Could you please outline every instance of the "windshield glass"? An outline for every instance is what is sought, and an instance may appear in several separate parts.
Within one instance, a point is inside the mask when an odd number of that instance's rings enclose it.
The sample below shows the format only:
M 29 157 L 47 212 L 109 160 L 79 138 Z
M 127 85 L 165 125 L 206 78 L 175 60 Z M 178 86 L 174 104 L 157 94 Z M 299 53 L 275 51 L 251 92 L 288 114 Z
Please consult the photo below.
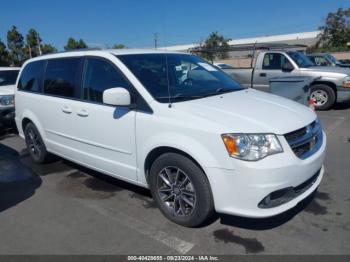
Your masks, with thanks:
M 337 59 L 333 56 L 329 54 L 326 54 L 326 57 L 331 61 L 333 62 L 331 63 L 338 64 L 339 63 Z
M 0 71 L 0 86 L 13 85 L 17 82 L 16 81 L 19 71 L 15 70 L 10 70 L 6 71 Z
M 121 55 L 117 56 L 130 70 L 139 80 L 156 100 L 163 103 L 169 102 L 169 94 L 170 92 L 171 102 L 176 102 L 206 97 L 244 89 L 239 84 L 219 69 L 196 56 L 183 54 L 133 54 L 131 55 Z
M 315 65 L 314 64 L 308 57 L 303 54 L 299 52 L 287 52 L 287 53 L 297 65 L 301 68 L 306 68 L 310 67 Z

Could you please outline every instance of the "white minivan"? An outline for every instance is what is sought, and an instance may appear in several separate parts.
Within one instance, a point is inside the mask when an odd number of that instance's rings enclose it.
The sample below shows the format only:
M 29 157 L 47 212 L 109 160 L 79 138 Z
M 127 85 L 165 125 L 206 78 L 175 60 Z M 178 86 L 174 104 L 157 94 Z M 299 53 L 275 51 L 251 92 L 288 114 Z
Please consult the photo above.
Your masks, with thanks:
M 323 161 L 325 156 L 326 138 L 316 114 L 310 109 L 290 100 L 251 89 L 245 89 L 218 68 L 195 55 L 157 50 L 126 50 L 88 50 L 51 54 L 28 60 L 23 66 L 17 83 L 16 100 L 16 122 L 20 136 L 24 138 L 32 158 L 36 163 L 44 163 L 53 154 L 114 177 L 150 189 L 157 205 L 167 218 L 179 224 L 190 227 L 199 226 L 215 212 L 257 218 L 274 216 L 295 206 L 317 189 L 324 173 Z

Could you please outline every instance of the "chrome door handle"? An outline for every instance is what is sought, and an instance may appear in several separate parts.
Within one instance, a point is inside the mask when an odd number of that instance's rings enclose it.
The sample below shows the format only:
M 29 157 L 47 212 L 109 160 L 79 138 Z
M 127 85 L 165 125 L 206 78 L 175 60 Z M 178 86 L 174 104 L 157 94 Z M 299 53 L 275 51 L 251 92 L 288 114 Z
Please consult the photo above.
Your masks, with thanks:
M 62 110 L 62 112 L 66 113 L 67 114 L 71 114 L 72 113 L 72 109 L 68 106 L 64 106 Z
M 77 115 L 81 117 L 85 117 L 89 116 L 89 114 L 88 110 L 84 109 L 82 109 L 78 111 L 77 114 Z

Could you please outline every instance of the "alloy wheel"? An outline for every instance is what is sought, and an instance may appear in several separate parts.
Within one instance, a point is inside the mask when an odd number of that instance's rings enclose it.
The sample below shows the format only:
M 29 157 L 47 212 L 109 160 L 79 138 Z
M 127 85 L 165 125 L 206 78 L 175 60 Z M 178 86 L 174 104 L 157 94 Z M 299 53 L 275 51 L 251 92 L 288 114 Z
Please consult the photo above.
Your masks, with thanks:
M 42 149 L 42 145 L 39 137 L 33 129 L 30 129 L 27 134 L 27 140 L 28 148 L 33 156 L 37 159 L 39 159 L 41 155 Z
M 323 90 L 316 90 L 311 93 L 311 98 L 315 101 L 315 105 L 317 106 L 321 106 L 327 103 L 328 99 L 328 93 Z
M 196 193 L 192 182 L 188 175 L 183 171 L 176 167 L 166 167 L 159 172 L 157 180 L 157 187 L 158 193 L 162 202 L 167 208 L 170 213 L 174 216 L 179 217 L 187 216 L 191 215 L 194 210 L 196 206 Z

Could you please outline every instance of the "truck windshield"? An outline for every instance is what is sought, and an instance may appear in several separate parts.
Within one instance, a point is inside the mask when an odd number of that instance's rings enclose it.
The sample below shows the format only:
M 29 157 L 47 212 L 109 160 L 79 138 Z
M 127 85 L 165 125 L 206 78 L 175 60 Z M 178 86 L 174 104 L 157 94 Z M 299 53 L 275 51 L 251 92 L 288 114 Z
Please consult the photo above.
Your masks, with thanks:
M 216 67 L 196 56 L 184 54 L 174 54 L 154 53 L 152 54 L 142 54 L 120 55 L 117 56 L 139 80 L 156 100 L 162 103 L 173 102 L 177 102 L 201 98 L 244 89 L 241 86 L 226 74 Z
M 299 52 L 287 52 L 287 53 L 296 64 L 301 68 L 306 68 L 310 67 L 315 66 L 313 62 L 306 56 L 303 54 Z
M 17 82 L 16 81 L 19 71 L 15 70 L 10 70 L 6 71 L 0 71 L 0 86 L 13 85 Z

